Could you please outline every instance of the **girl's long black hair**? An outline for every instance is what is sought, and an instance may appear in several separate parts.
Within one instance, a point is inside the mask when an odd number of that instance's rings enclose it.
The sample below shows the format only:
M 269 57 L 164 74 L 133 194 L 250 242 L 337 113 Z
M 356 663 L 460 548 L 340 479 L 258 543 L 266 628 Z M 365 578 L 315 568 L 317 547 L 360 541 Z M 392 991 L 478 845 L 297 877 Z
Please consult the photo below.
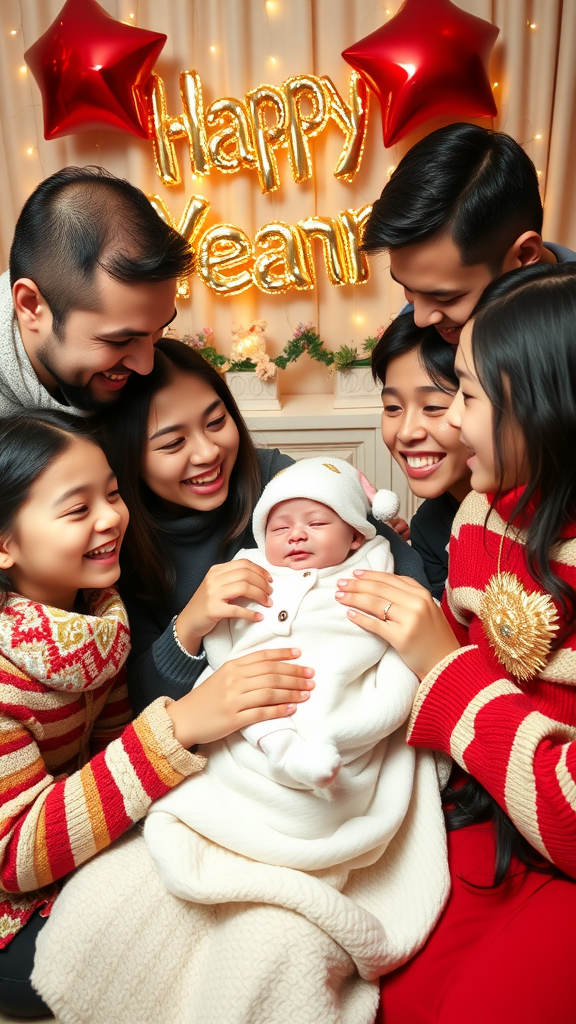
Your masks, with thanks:
M 576 592 L 552 567 L 563 527 L 576 520 L 576 264 L 555 264 L 538 264 L 511 272 L 489 284 L 473 313 L 472 352 L 476 373 L 493 406 L 495 454 L 502 482 L 504 467 L 503 446 L 504 432 L 511 421 L 517 424 L 524 439 L 529 479 L 511 514 L 510 523 L 533 502 L 536 509 L 526 530 L 525 545 L 527 567 L 532 579 L 558 602 L 564 615 L 561 634 L 554 644 L 557 648 L 574 628 L 576 617 Z M 563 874 L 539 857 L 496 802 L 476 780 L 470 778 L 463 787 L 444 791 L 448 829 L 493 819 L 496 838 L 495 886 L 506 878 L 513 855 L 530 868 L 559 875 Z
M 218 395 L 237 426 L 240 440 L 237 456 L 230 479 L 229 492 L 225 505 L 227 528 L 222 544 L 222 554 L 230 541 L 242 535 L 248 524 L 261 490 L 261 476 L 255 448 L 237 405 L 224 379 L 199 353 L 177 339 L 166 337 L 155 345 L 154 369 L 146 376 L 133 376 L 115 409 L 103 416 L 99 428 L 99 437 L 110 464 L 117 476 L 120 492 L 130 512 L 130 523 L 122 548 L 122 581 L 127 583 L 132 594 L 139 600 L 156 601 L 167 597 L 175 583 L 175 568 L 171 563 L 163 537 L 163 531 L 153 513 L 155 505 L 154 495 L 141 479 L 141 467 L 148 435 L 148 423 L 150 404 L 155 394 L 170 384 L 176 376 L 183 374 L 202 378 Z
M 34 482 L 70 445 L 74 437 L 80 436 L 97 443 L 86 421 L 63 412 L 38 409 L 30 409 L 0 419 L 0 538 L 5 539 L 13 534 L 18 513 L 29 497 Z M 13 589 L 9 572 L 0 569 L 0 609 L 5 603 L 9 592 Z

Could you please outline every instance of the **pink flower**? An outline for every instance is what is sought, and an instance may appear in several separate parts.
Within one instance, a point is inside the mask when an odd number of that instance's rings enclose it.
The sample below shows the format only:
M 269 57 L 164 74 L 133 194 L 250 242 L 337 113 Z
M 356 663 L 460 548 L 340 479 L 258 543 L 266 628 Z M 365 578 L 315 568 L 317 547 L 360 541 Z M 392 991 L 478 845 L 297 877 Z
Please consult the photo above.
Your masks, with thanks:
M 312 322 L 308 322 L 306 323 L 300 323 L 294 331 L 293 336 L 295 338 L 301 337 L 304 334 L 311 330 L 314 331 L 314 326 Z

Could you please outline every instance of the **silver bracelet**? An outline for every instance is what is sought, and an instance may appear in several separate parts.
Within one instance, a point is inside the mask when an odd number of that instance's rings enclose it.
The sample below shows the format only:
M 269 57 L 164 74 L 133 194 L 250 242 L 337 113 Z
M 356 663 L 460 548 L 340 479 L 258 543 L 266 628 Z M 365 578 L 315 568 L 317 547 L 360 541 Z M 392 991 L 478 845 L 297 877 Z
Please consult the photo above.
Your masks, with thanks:
M 203 651 L 197 655 L 193 655 L 189 652 L 186 649 L 181 642 L 177 634 L 176 623 L 177 615 L 175 615 L 171 621 L 173 638 L 180 651 L 189 658 L 193 660 L 201 660 L 205 658 L 205 652 Z

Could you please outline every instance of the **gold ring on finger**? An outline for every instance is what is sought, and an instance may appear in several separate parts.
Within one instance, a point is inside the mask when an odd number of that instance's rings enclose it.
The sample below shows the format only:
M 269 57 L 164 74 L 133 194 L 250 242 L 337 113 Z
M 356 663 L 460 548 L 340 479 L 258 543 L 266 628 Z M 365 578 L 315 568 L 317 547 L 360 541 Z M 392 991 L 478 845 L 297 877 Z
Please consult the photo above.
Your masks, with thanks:
M 387 615 L 391 607 L 392 603 L 393 602 L 388 602 L 383 608 L 381 617 L 383 621 L 386 621 Z

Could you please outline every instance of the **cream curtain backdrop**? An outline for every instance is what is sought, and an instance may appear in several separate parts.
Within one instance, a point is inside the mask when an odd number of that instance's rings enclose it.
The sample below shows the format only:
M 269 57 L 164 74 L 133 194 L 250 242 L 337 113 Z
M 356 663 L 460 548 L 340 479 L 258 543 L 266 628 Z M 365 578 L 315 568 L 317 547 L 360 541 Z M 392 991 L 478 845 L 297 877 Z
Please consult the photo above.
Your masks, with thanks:
M 441 122 L 427 124 L 388 151 L 383 146 L 379 104 L 372 95 L 367 139 L 361 168 L 350 185 L 332 175 L 344 138 L 333 122 L 311 143 L 314 177 L 299 185 L 293 181 L 285 151 L 279 154 L 280 189 L 262 196 L 254 170 L 230 175 L 214 170 L 204 179 L 192 181 L 185 141 L 176 143 L 183 182 L 177 187 L 163 186 L 156 173 L 151 142 L 107 131 L 83 133 L 48 142 L 43 139 L 41 95 L 23 60 L 24 51 L 46 30 L 63 6 L 63 0 L 1 0 L 0 15 L 0 270 L 6 269 L 14 224 L 25 198 L 41 179 L 68 164 L 101 164 L 151 194 L 160 194 L 177 222 L 191 194 L 201 194 L 212 204 L 205 226 L 223 222 L 237 224 L 251 239 L 264 223 L 281 219 L 291 224 L 311 215 L 330 217 L 374 200 L 380 194 L 390 170 L 413 143 Z M 243 97 L 247 91 L 263 83 L 278 85 L 291 75 L 329 75 L 345 99 L 351 69 L 340 56 L 342 49 L 383 25 L 401 6 L 396 0 L 162 0 L 100 0 L 103 8 L 116 19 L 167 34 L 168 39 L 155 68 L 165 83 L 169 114 L 180 115 L 179 72 L 195 67 L 200 76 L 206 105 L 223 96 Z M 500 26 L 490 72 L 498 109 L 494 127 L 507 131 L 525 147 L 539 171 L 545 205 L 545 238 L 576 248 L 576 200 L 572 186 L 576 156 L 576 141 L 572 128 L 576 104 L 576 0 L 459 0 L 460 8 Z M 247 326 L 252 318 L 265 319 L 269 354 L 277 355 L 300 321 L 313 321 L 329 348 L 360 342 L 401 307 L 402 293 L 389 277 L 385 255 L 374 259 L 367 284 L 335 287 L 328 281 L 319 245 L 315 249 L 317 287 L 312 291 L 270 296 L 253 287 L 237 297 L 218 297 L 194 276 L 189 300 L 179 300 L 177 326 L 181 334 L 209 326 L 215 330 L 218 350 L 228 353 L 233 320 Z M 281 374 L 284 393 L 315 393 L 333 390 L 326 369 L 304 357 Z

